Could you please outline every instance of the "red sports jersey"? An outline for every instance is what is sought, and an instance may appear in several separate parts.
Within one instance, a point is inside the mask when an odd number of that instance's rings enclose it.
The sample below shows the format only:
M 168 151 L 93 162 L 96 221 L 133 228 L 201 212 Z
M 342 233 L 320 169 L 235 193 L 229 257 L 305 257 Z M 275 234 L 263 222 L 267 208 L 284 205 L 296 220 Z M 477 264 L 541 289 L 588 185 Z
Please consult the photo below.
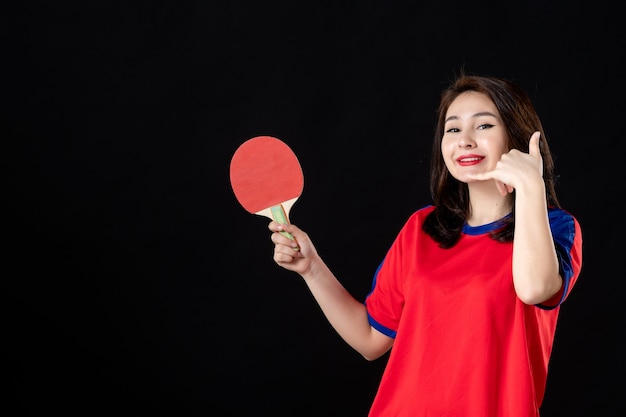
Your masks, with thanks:
M 369 415 L 373 417 L 538 417 L 546 383 L 548 363 L 552 347 L 560 304 L 565 300 L 575 283 L 581 268 L 582 237 L 579 224 L 572 215 L 561 209 L 549 209 L 549 218 L 564 281 L 561 291 L 545 304 L 534 306 L 524 304 L 516 295 L 512 279 L 512 243 L 500 243 L 489 238 L 489 232 L 502 224 L 497 222 L 477 227 L 465 226 L 460 241 L 451 249 L 442 249 L 422 229 L 423 220 L 435 207 L 429 206 L 414 213 L 405 224 L 375 274 L 372 290 L 365 300 L 371 325 L 381 332 L 396 339 Z

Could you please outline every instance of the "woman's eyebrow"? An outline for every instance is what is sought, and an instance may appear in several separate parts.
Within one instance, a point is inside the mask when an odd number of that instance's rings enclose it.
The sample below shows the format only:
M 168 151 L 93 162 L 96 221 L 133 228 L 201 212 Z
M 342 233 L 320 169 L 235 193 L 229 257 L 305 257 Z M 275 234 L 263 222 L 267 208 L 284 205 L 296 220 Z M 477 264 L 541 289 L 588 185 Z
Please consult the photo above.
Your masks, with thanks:
M 491 116 L 495 118 L 497 118 L 497 115 L 487 111 L 483 111 L 485 112 L 480 112 L 476 113 L 470 117 L 475 118 L 485 116 Z M 452 120 L 457 120 L 460 118 L 457 116 L 453 115 L 445 119 L 445 123 Z

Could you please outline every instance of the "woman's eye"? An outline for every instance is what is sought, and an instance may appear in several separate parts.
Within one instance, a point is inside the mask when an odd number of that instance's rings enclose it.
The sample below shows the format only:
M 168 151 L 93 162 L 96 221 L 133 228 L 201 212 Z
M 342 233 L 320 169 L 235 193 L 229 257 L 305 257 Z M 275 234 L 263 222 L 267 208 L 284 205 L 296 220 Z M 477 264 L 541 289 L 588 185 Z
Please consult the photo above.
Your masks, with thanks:
M 488 129 L 494 127 L 494 125 L 490 124 L 482 124 L 478 126 L 478 129 L 481 130 Z
M 454 133 L 459 132 L 459 129 L 457 128 L 451 128 L 447 130 L 446 129 L 446 133 Z

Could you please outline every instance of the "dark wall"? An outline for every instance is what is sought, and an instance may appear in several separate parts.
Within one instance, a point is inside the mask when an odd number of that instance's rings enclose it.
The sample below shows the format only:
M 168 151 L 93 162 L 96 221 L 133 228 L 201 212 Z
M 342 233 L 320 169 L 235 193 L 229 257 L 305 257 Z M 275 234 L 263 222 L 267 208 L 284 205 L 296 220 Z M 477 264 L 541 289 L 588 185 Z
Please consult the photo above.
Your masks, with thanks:
M 618 241 L 623 181 L 624 30 L 614 11 L 598 3 L 584 7 L 498 2 L 456 5 L 440 1 L 407 7 L 384 2 L 305 4 L 294 2 L 29 2 L 8 11 L 3 102 L 4 256 L 4 345 L 9 348 L 3 380 L 16 416 L 32 416 L 55 411 L 65 415 L 202 416 L 366 416 L 386 359 L 368 363 L 342 341 L 326 321 L 300 278 L 274 265 L 266 219 L 246 213 L 238 204 L 229 185 L 229 160 L 240 143 L 256 135 L 273 135 L 286 141 L 299 156 L 305 178 L 304 193 L 291 211 L 291 220 L 307 231 L 339 279 L 359 299 L 369 292 L 373 272 L 407 216 L 428 202 L 428 160 L 439 91 L 458 70 L 513 79 L 529 91 L 540 113 L 556 159 L 561 204 L 580 219 L 584 235 L 584 266 L 579 282 L 561 311 L 542 416 L 625 415 L 619 387 L 624 383 L 624 311 L 618 303 L 623 245 Z

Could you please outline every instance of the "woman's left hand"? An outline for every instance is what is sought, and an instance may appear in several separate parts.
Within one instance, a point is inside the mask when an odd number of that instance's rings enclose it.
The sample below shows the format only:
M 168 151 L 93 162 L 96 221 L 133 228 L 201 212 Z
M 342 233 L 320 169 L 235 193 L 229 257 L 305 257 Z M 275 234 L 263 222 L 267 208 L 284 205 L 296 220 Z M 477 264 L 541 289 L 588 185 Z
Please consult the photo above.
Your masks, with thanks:
M 529 141 L 529 153 L 525 153 L 518 150 L 514 149 L 502 155 L 494 170 L 482 173 L 471 174 L 467 177 L 477 180 L 483 180 L 494 179 L 498 189 L 503 196 L 522 186 L 524 183 L 537 177 L 542 180 L 543 170 L 543 162 L 539 146 L 540 132 L 533 133 Z

